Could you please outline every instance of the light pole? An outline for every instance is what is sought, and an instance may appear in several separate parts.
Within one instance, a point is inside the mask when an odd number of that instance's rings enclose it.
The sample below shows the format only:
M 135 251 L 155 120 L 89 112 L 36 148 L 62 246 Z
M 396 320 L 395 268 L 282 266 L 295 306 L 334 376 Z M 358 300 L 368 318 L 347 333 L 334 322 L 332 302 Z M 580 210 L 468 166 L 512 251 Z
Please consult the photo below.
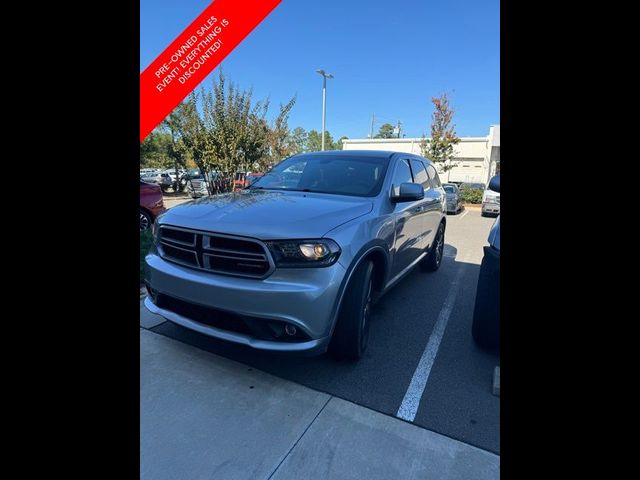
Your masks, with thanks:
M 319 69 L 315 71 L 323 77 L 323 99 L 322 122 L 322 145 L 321 150 L 324 151 L 325 147 L 325 127 L 326 105 L 326 82 L 327 78 L 332 79 L 334 78 L 332 74 L 326 73 L 323 69 Z

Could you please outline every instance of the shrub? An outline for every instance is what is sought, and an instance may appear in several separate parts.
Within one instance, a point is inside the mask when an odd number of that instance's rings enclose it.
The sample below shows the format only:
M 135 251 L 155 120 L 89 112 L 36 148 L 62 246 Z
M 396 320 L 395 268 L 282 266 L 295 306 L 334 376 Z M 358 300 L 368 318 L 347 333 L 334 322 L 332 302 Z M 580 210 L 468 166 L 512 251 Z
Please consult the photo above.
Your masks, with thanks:
M 144 260 L 146 255 L 149 251 L 151 247 L 152 243 L 152 238 L 151 229 L 148 229 L 140 233 L 140 283 L 143 284 L 144 270 Z
M 482 203 L 483 191 L 479 189 L 470 189 L 469 188 L 461 190 L 460 195 L 463 203 L 474 204 L 478 204 Z

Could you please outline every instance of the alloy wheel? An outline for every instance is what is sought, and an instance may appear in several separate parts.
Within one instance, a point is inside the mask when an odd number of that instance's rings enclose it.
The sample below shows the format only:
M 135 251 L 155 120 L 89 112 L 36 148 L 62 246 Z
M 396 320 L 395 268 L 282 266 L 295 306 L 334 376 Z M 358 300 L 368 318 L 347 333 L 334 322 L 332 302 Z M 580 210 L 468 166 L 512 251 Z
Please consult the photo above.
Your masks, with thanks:
M 148 217 L 142 213 L 140 213 L 140 230 L 141 232 L 147 230 L 150 226 L 150 222 Z

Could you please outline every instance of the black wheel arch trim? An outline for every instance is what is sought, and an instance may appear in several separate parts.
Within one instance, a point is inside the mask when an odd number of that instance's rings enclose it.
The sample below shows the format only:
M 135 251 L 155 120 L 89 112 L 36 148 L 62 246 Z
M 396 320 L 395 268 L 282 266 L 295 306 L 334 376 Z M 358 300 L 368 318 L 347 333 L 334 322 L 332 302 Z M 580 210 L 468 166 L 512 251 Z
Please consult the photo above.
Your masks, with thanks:
M 382 239 L 375 239 L 368 242 L 358 251 L 353 260 L 347 269 L 339 288 L 338 293 L 331 312 L 331 327 L 329 335 L 333 335 L 336 324 L 346 289 L 355 270 L 369 254 L 376 252 L 381 252 L 385 262 L 382 286 L 387 282 L 390 269 L 390 256 L 387 245 Z

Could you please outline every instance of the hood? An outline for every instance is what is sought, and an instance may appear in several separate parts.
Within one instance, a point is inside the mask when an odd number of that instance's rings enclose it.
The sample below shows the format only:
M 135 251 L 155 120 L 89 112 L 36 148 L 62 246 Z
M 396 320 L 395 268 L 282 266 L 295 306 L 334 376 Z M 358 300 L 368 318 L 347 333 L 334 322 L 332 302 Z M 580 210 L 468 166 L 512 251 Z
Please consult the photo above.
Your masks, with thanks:
M 173 207 L 162 216 L 160 223 L 208 231 L 260 238 L 264 240 L 272 239 L 319 238 L 329 231 L 344 223 L 370 212 L 374 206 L 370 198 L 353 197 L 314 193 L 247 190 L 215 196 L 205 197 Z

